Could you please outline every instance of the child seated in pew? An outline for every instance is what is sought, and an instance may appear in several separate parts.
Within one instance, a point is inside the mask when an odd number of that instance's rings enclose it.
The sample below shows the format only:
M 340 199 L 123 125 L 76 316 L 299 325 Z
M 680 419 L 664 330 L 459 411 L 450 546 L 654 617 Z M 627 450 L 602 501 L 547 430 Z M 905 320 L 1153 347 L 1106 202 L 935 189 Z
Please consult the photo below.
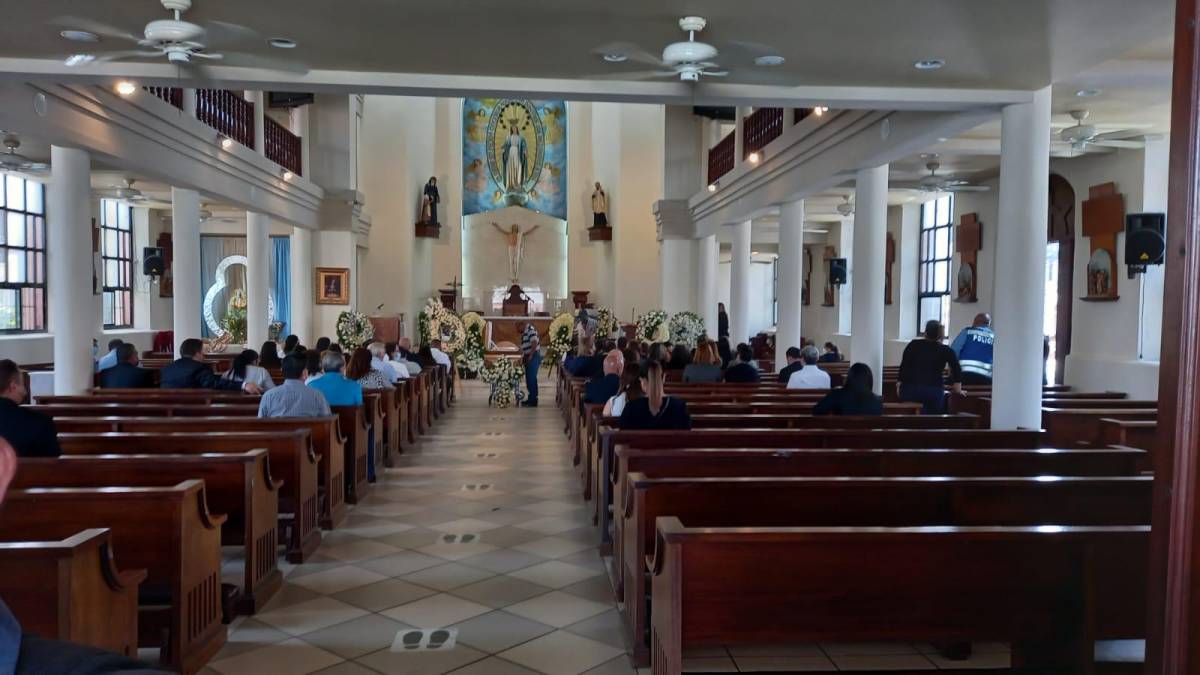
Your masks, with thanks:
M 661 363 L 650 361 L 641 375 L 639 382 L 646 396 L 626 403 L 619 420 L 618 427 L 624 430 L 691 430 L 691 422 L 686 403 L 680 398 L 664 396 L 665 375 Z
M 103 674 L 115 675 L 128 672 L 149 673 L 163 673 L 149 665 L 112 652 L 59 640 L 48 640 L 23 633 L 20 623 L 0 597 L 0 674 L 27 675 L 57 673 L 70 673 L 82 675 Z M 8 488 L 17 470 L 18 460 L 13 446 L 0 436 L 0 506 L 2 506 Z
M 862 363 L 855 363 L 848 370 L 843 387 L 833 390 L 820 400 L 813 408 L 813 415 L 883 415 L 883 403 L 881 398 L 873 393 L 873 375 L 870 367 Z
M 618 394 L 609 399 L 606 403 L 603 413 L 603 417 L 620 417 L 628 403 L 642 397 L 643 395 L 640 382 L 641 367 L 637 360 L 633 359 L 625 362 Z

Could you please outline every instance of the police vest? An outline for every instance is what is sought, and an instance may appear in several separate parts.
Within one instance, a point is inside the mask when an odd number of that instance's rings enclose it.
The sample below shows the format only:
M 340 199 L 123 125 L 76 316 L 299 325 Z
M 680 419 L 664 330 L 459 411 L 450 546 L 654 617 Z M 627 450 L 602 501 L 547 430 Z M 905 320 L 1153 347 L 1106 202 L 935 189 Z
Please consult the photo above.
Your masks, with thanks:
M 992 374 L 994 332 L 989 328 L 973 327 L 966 330 L 966 337 L 959 356 L 960 366 L 964 372 L 983 376 L 991 378 Z

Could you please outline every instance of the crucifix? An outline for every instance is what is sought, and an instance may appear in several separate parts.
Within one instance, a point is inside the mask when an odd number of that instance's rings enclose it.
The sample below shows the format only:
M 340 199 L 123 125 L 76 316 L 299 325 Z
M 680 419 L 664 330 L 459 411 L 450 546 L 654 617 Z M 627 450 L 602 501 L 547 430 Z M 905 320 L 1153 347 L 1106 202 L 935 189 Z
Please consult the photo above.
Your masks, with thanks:
M 892 305 L 892 270 L 895 259 L 895 240 L 891 232 L 887 232 L 886 239 L 885 278 L 885 305 Z
M 977 302 L 977 287 L 978 271 L 977 266 L 978 252 L 981 247 L 981 225 L 976 213 L 962 214 L 956 233 L 956 251 L 960 257 L 960 262 L 956 285 L 957 291 L 955 300 L 958 302 L 971 303 Z
M 1123 231 L 1125 214 L 1123 195 L 1117 192 L 1115 183 L 1110 182 L 1089 187 L 1089 197 L 1082 205 L 1082 234 L 1090 239 L 1090 254 L 1087 266 L 1087 295 L 1082 299 L 1093 301 L 1114 301 L 1118 299 L 1116 270 L 1117 258 L 1116 248 L 1117 234 Z

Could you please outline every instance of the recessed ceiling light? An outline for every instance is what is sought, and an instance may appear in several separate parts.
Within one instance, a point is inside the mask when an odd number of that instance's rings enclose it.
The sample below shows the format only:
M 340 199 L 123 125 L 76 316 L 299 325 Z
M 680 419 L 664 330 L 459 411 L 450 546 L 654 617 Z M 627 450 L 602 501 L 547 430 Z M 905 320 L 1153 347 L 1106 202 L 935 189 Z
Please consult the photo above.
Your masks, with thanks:
M 1098 96 L 1102 94 L 1102 90 L 1098 89 L 1092 89 L 1082 89 L 1076 92 L 1075 96 L 1085 98 Z
M 777 55 L 763 55 L 755 58 L 754 61 L 755 65 L 762 66 L 775 66 L 782 65 L 785 61 L 784 57 Z
M 747 156 L 747 160 L 752 164 L 758 164 L 761 160 L 761 155 L 757 152 L 752 152 Z
M 95 56 L 90 54 L 73 54 L 64 60 L 64 66 L 73 67 L 92 62 L 95 58 Z
M 829 110 L 829 106 L 817 106 L 813 108 L 813 114 L 817 116 L 821 116 L 822 115 Z
M 615 53 L 607 53 L 603 55 L 603 59 L 608 62 L 613 63 L 618 63 L 625 62 L 628 58 L 627 54 L 613 52 Z
M 759 253 L 758 251 L 752 251 L 751 254 L 752 256 L 756 256 L 760 254 Z
M 99 42 L 99 38 L 97 34 L 88 31 L 78 30 L 64 30 L 60 32 L 61 37 L 71 41 L 93 43 Z
M 219 135 L 219 143 L 222 149 L 229 150 L 233 146 L 234 142 L 232 138 L 223 135 Z
M 137 86 L 132 81 L 122 80 L 117 83 L 115 88 L 117 93 L 126 97 L 131 95 L 137 91 Z
M 922 59 L 913 63 L 914 67 L 919 70 L 935 70 L 943 68 L 946 64 L 945 60 L 941 59 Z
M 268 44 L 273 47 L 283 49 L 294 49 L 298 44 L 292 39 L 281 37 L 273 37 L 266 40 Z
M 707 186 L 707 190 L 711 193 L 711 192 L 715 192 L 717 189 L 717 185 L 716 183 L 712 183 Z
M 283 181 L 291 181 L 295 175 L 290 170 L 284 170 L 282 174 Z

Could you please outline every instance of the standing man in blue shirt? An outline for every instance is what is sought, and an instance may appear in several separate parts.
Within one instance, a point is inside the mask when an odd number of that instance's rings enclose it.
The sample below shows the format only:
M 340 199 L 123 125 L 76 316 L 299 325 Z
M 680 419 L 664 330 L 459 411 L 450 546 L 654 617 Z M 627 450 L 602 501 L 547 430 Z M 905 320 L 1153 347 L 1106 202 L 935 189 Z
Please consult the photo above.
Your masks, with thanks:
M 541 364 L 542 358 L 540 350 L 540 337 L 535 326 L 530 322 L 523 322 L 522 330 L 521 349 L 522 359 L 525 370 L 525 381 L 528 394 L 522 405 L 526 407 L 538 407 L 538 391 L 537 374 Z
M 345 362 L 343 355 L 332 351 L 327 351 L 323 356 L 321 362 L 323 376 L 309 383 L 308 386 L 321 392 L 330 406 L 363 406 L 362 386 L 357 382 L 346 378 L 343 373 Z
M 994 333 L 991 327 L 991 316 L 986 313 L 979 313 L 974 319 L 972 326 L 962 330 L 950 346 L 957 356 L 962 370 L 962 383 L 966 385 L 988 385 L 992 383 Z

